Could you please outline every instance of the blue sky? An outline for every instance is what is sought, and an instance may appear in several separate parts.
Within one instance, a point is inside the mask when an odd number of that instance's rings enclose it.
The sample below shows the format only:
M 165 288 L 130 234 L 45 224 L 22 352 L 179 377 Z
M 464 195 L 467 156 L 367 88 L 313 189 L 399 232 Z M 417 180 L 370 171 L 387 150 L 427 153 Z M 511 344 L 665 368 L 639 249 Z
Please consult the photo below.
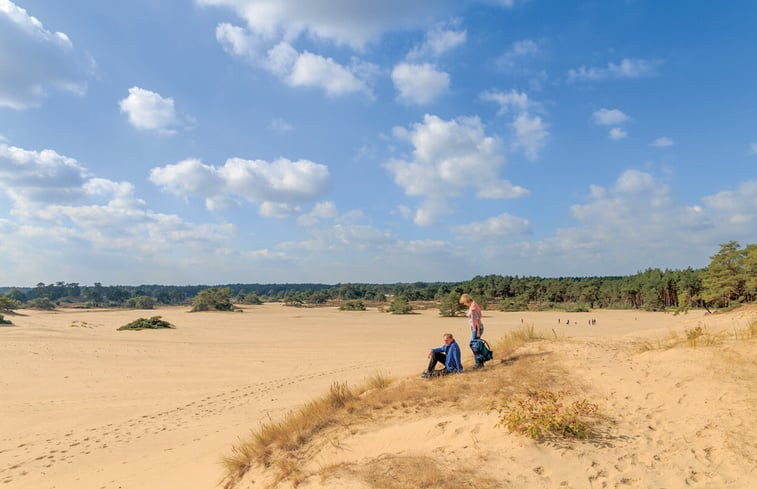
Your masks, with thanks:
M 757 238 L 757 54 L 757 5 L 750 1 L 710 2 L 487 0 L 358 1 L 354 0 L 187 0 L 178 2 L 0 1 L 0 285 L 25 285 L 62 280 L 86 283 L 372 282 L 462 280 L 488 273 L 549 276 L 621 275 L 652 267 L 701 267 L 724 241 L 752 242 Z

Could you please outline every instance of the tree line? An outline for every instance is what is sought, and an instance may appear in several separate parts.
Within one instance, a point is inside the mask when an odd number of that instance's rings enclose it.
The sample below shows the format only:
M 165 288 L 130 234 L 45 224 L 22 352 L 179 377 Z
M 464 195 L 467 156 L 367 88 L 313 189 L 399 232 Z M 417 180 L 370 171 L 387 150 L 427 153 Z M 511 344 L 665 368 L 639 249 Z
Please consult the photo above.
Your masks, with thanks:
M 442 304 L 442 315 L 454 315 L 461 310 L 456 300 L 463 291 L 471 294 L 482 306 L 499 308 L 504 311 L 563 309 L 580 311 L 595 308 L 604 308 L 684 311 L 690 308 L 722 308 L 741 303 L 754 302 L 757 297 L 757 244 L 749 244 L 742 248 L 735 240 L 722 245 L 705 268 L 676 270 L 652 268 L 628 276 L 547 278 L 535 276 L 509 276 L 495 275 L 477 276 L 465 282 L 423 282 L 384 284 L 346 283 L 333 285 L 308 283 L 300 284 L 247 284 L 170 286 L 166 285 L 110 286 L 95 283 L 91 286 L 64 282 L 40 283 L 30 288 L 8 287 L 0 289 L 0 311 L 26 306 L 43 309 L 61 306 L 90 307 L 127 307 L 148 309 L 156 305 L 190 305 L 208 289 L 224 289 L 224 296 L 234 303 L 255 304 L 262 302 L 281 302 L 300 305 L 314 305 L 357 300 L 374 303 L 382 303 L 400 297 L 410 301 L 432 301 Z

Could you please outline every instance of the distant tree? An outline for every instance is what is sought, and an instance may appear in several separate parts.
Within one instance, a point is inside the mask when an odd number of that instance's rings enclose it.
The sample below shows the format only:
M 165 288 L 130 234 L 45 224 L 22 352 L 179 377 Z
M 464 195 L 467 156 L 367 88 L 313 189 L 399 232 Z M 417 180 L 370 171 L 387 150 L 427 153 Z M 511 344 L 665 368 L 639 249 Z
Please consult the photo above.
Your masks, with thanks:
M 744 260 L 743 265 L 744 291 L 745 299 L 749 302 L 757 301 L 757 244 L 748 244 L 743 251 Z
M 411 313 L 413 309 L 406 297 L 402 296 L 395 298 L 388 307 L 387 311 L 393 314 L 407 314 Z
M 5 295 L 10 298 L 16 300 L 20 302 L 25 302 L 27 298 L 25 294 L 19 289 L 15 287 L 14 287 L 9 291 L 5 294 Z
M 141 295 L 128 299 L 125 304 L 127 308 L 128 307 L 135 309 L 154 309 L 155 301 L 151 296 Z
M 7 311 L 5 312 L 11 311 L 20 307 L 21 303 L 17 300 L 10 297 L 6 294 L 2 294 L 4 295 L 0 295 L 0 311 Z
M 343 303 L 339 308 L 340 310 L 345 311 L 365 311 L 366 307 L 362 300 L 348 300 Z
M 255 292 L 250 292 L 250 293 L 243 295 L 240 300 L 241 304 L 252 305 L 259 305 L 263 303 L 262 301 Z
M 442 298 L 439 309 L 440 316 L 447 317 L 453 317 L 464 314 L 466 309 L 465 305 L 459 302 L 460 293 L 453 291 L 448 293 Z
M 520 295 L 512 298 L 503 299 L 500 304 L 500 310 L 506 312 L 513 312 L 524 311 L 528 310 L 528 298 L 524 295 Z
M 37 297 L 32 299 L 27 302 L 27 307 L 31 309 L 46 310 L 51 310 L 55 309 L 56 305 L 47 297 Z
M 234 307 L 231 302 L 231 298 L 233 294 L 232 290 L 229 288 L 221 288 L 213 287 L 201 291 L 194 297 L 192 312 L 217 310 L 218 311 L 233 311 Z
M 736 240 L 721 245 L 720 251 L 715 255 L 711 257 L 711 262 L 705 270 L 703 278 L 703 289 L 702 297 L 707 303 L 722 307 L 727 307 L 731 301 L 738 299 L 743 287 L 743 255 Z

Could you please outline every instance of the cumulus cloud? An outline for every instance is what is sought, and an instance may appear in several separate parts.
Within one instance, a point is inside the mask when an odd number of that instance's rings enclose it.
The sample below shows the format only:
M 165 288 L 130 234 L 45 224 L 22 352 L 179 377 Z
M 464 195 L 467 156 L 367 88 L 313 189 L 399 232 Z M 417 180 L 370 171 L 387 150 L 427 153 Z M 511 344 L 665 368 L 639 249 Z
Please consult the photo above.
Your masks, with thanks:
M 598 81 L 614 79 L 629 79 L 645 77 L 654 75 L 660 63 L 659 61 L 630 58 L 624 58 L 618 63 L 609 62 L 606 67 L 590 67 L 582 66 L 576 69 L 570 69 L 567 74 L 567 78 L 569 82 L 589 81 Z
M 150 180 L 166 191 L 185 198 L 203 198 L 208 209 L 212 210 L 222 208 L 241 199 L 260 204 L 259 210 L 262 215 L 269 217 L 282 217 L 299 211 L 297 204 L 315 199 L 327 190 L 330 178 L 327 166 L 307 160 L 293 161 L 283 158 L 270 162 L 262 160 L 249 160 L 238 158 L 230 158 L 221 166 L 208 165 L 197 159 L 187 159 L 174 164 L 153 168 L 150 172 Z
M 385 166 L 393 174 L 395 183 L 403 189 L 407 195 L 423 198 L 414 215 L 414 223 L 423 226 L 430 225 L 449 210 L 449 199 L 460 196 L 469 191 L 477 198 L 514 198 L 528 195 L 528 190 L 501 179 L 499 175 L 505 164 L 503 143 L 499 138 L 485 135 L 484 127 L 478 117 L 462 117 L 452 120 L 445 120 L 433 115 L 425 115 L 422 123 L 414 123 L 410 129 L 398 127 L 393 131 L 396 138 L 410 143 L 413 147 L 413 152 L 407 159 L 398 158 L 388 161 Z
M 611 109 L 601 108 L 593 113 L 592 117 L 594 122 L 599 125 L 614 125 L 616 126 L 624 123 L 630 119 L 625 113 L 617 109 Z
M 623 139 L 627 137 L 627 133 L 624 129 L 617 127 L 613 128 L 611 128 L 608 133 L 610 138 L 614 140 L 619 140 Z
M 305 51 L 297 56 L 289 73 L 285 78 L 291 86 L 318 87 L 322 89 L 331 96 L 360 92 L 372 97 L 373 93 L 364 79 L 358 78 L 357 69 L 344 66 L 329 58 Z
M 440 56 L 450 50 L 465 43 L 467 38 L 467 32 L 463 30 L 446 29 L 439 25 L 434 29 L 430 30 L 426 33 L 424 41 L 421 45 L 415 47 L 408 53 L 407 58 L 411 60 L 426 58 L 435 58 Z
M 403 62 L 396 65 L 392 71 L 391 77 L 395 87 L 398 92 L 398 98 L 404 102 L 417 105 L 426 105 L 439 96 L 447 92 L 449 88 L 450 81 L 448 72 L 438 71 L 434 65 L 429 63 L 419 64 L 412 64 Z
M 120 110 L 126 114 L 131 125 L 137 129 L 154 131 L 165 134 L 172 134 L 176 132 L 175 128 L 180 122 L 175 109 L 174 99 L 169 97 L 162 97 L 159 93 L 135 86 L 128 90 L 128 96 L 119 101 Z
M 0 0 L 0 106 L 19 110 L 39 105 L 50 90 L 58 90 L 81 95 L 85 93 L 87 88 L 86 79 L 93 64 L 91 58 L 77 51 L 68 36 L 62 32 L 53 32 L 45 28 L 41 21 L 9 0 Z
M 297 220 L 298 224 L 305 226 L 313 226 L 322 220 L 333 219 L 339 215 L 336 205 L 333 202 L 327 201 L 316 203 L 312 210 L 308 213 L 300 215 Z
M 540 117 L 524 112 L 516 116 L 510 125 L 514 132 L 515 139 L 512 145 L 514 149 L 523 151 L 527 158 L 534 160 L 538 158 L 538 154 L 547 144 L 549 137 L 548 125 Z
M 543 111 L 541 104 L 535 102 L 524 92 L 519 92 L 513 89 L 508 92 L 489 90 L 480 94 L 482 100 L 494 102 L 499 105 L 498 115 L 504 115 L 508 113 L 514 114 L 512 121 L 509 125 L 513 135 L 512 149 L 516 151 L 522 151 L 529 160 L 537 160 L 539 152 L 548 144 L 549 136 L 548 124 L 538 115 L 533 115 L 530 111 Z
M 218 244 L 231 238 L 236 229 L 228 223 L 198 224 L 188 222 L 175 215 L 159 213 L 150 209 L 144 201 L 136 196 L 136 190 L 130 182 L 112 180 L 95 176 L 73 158 L 62 155 L 53 150 L 29 150 L 2 144 L 0 148 L 0 193 L 6 193 L 12 204 L 10 218 L 3 221 L 3 249 L 8 251 L 8 267 L 20 276 L 36 273 L 46 277 L 52 269 L 57 273 L 70 263 L 77 277 L 100 259 L 107 259 L 112 264 L 115 255 L 126 268 L 137 266 L 140 261 L 160 256 L 169 261 L 203 252 L 210 253 Z M 121 273 L 117 266 L 106 273 Z
M 555 267 L 556 273 L 567 274 L 618 273 L 632 273 L 648 266 L 662 266 L 683 267 L 702 262 L 720 243 L 731 240 L 752 239 L 754 226 L 757 221 L 757 180 L 745 181 L 735 188 L 722 191 L 702 198 L 700 203 L 683 203 L 675 201 L 671 186 L 649 173 L 631 169 L 621 173 L 611 187 L 592 185 L 586 203 L 574 204 L 570 209 L 571 215 L 576 222 L 575 226 L 558 228 L 553 236 L 533 243 L 524 242 L 518 252 L 526 262 L 548 264 Z
M 502 115 L 511 112 L 527 112 L 534 104 L 525 92 L 519 92 L 513 89 L 509 92 L 505 92 L 494 90 L 485 91 L 480 96 L 482 100 L 494 102 L 500 106 L 498 115 Z
M 454 227 L 453 231 L 462 239 L 478 241 L 507 238 L 532 234 L 531 226 L 528 220 L 520 217 L 513 216 L 507 213 L 504 213 L 497 216 L 491 217 L 483 221 L 478 221 L 459 226 Z

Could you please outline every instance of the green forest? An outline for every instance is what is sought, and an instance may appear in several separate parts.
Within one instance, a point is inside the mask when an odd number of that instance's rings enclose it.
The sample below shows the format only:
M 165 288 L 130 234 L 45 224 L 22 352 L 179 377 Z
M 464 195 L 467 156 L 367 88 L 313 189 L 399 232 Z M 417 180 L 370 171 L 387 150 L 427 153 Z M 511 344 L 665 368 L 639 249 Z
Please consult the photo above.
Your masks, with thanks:
M 742 246 L 734 241 L 722 245 L 706 268 L 677 270 L 650 268 L 630 276 L 602 277 L 555 277 L 480 275 L 463 282 L 427 282 L 380 284 L 349 283 L 335 284 L 231 284 L 179 286 L 161 285 L 120 286 L 95 283 L 90 286 L 73 283 L 38 283 L 36 287 L 0 287 L 0 312 L 20 308 L 53 309 L 57 307 L 120 307 L 148 309 L 158 305 L 191 305 L 208 295 L 207 289 L 222 290 L 224 298 L 236 303 L 257 304 L 264 302 L 283 302 L 288 305 L 312 306 L 359 300 L 371 303 L 381 303 L 400 297 L 410 301 L 437 302 L 443 315 L 453 315 L 458 312 L 457 299 L 462 292 L 470 293 L 482 306 L 507 311 L 563 309 L 570 311 L 583 311 L 600 308 L 686 311 L 691 308 L 722 309 L 753 302 L 757 297 L 757 244 Z

